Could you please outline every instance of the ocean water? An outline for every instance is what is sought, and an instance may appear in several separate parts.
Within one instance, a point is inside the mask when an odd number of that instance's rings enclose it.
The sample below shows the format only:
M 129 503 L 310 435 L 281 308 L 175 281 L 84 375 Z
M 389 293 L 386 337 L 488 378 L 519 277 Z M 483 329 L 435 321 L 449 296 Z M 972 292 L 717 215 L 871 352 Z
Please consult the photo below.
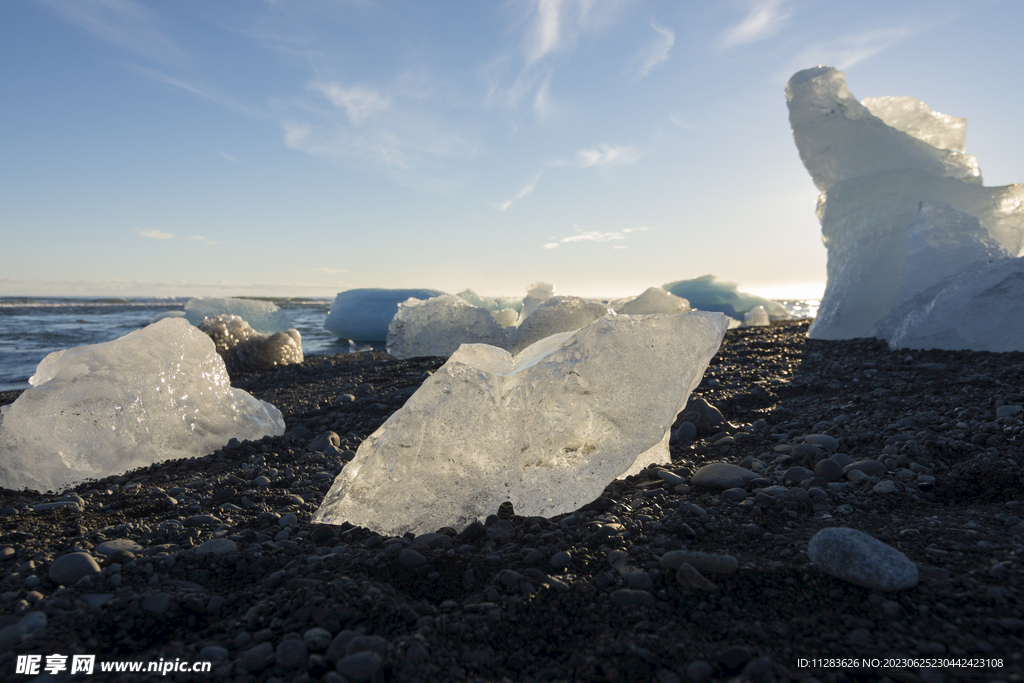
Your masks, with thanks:
M 67 298 L 0 297 L 0 391 L 28 388 L 28 380 L 41 360 L 50 353 L 72 347 L 109 341 L 145 326 L 165 312 L 183 310 L 188 298 L 163 299 Z M 266 298 L 285 311 L 301 335 L 304 355 L 326 355 L 351 352 L 350 345 L 322 328 L 333 298 Z M 818 300 L 786 300 L 781 302 L 794 317 L 807 318 L 816 315 Z

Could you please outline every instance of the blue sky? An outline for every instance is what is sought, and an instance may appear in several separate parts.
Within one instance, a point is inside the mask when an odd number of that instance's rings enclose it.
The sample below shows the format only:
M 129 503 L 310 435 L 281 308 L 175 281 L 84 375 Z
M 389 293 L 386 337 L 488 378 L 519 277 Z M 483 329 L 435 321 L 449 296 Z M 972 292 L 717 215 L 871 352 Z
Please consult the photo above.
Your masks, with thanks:
M 714 3 L 595 0 L 453 1 L 280 0 L 268 1 L 11 0 L 0 5 L 0 295 L 200 296 L 225 295 L 329 296 L 354 287 L 425 287 L 517 296 L 534 280 L 553 282 L 561 293 L 613 297 L 709 272 L 767 296 L 814 296 L 824 288 L 826 256 L 814 210 L 817 192 L 797 156 L 788 121 L 783 85 L 794 72 L 822 63 L 842 69 L 855 96 L 913 95 L 940 112 L 968 118 L 967 151 L 978 157 L 987 186 L 1024 181 L 1023 91 L 1017 86 L 1024 4 L 1013 2 L 728 0 Z

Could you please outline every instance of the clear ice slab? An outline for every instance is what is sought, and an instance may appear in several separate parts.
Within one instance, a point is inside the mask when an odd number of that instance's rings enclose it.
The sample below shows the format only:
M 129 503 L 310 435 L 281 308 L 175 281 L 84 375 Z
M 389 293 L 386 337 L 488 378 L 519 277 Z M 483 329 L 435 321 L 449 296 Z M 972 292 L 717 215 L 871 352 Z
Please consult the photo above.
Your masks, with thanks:
M 460 296 L 446 294 L 425 300 L 411 298 L 399 305 L 397 313 L 390 323 L 387 338 L 387 350 L 390 355 L 400 359 L 424 356 L 451 356 L 463 343 L 481 343 L 506 348 L 508 344 L 507 333 L 488 310 L 471 305 Z
M 643 315 L 659 313 L 668 314 L 679 314 L 687 312 L 691 309 L 689 301 L 673 294 L 660 287 L 650 287 L 638 296 L 611 302 L 610 306 L 619 314 L 632 315 Z
M 596 498 L 612 480 L 669 460 L 668 442 L 671 425 L 719 348 L 727 326 L 726 317 L 718 313 L 694 312 L 679 315 L 605 316 L 581 330 L 549 336 L 515 356 L 491 345 L 464 345 L 410 397 L 407 403 L 361 444 L 354 459 L 339 474 L 312 521 L 339 525 L 346 521 L 388 535 L 432 532 L 446 526 L 461 528 L 492 513 L 507 500 L 519 515 L 548 517 L 577 509 Z
M 537 341 L 554 334 L 573 331 L 587 326 L 603 316 L 616 314 L 607 305 L 597 302 L 573 296 L 553 296 L 535 307 L 510 335 L 512 353 L 518 353 Z M 528 310 L 524 301 L 524 311 Z
M 1024 242 L 1024 186 L 984 187 L 976 158 L 963 152 L 965 121 L 933 111 L 915 98 L 876 98 L 858 102 L 849 91 L 843 73 L 829 67 L 817 67 L 794 74 L 785 88 L 794 137 L 801 159 L 821 193 L 817 212 L 828 252 L 827 285 L 818 313 L 808 335 L 814 338 L 839 339 L 876 336 L 884 319 L 899 302 L 918 295 L 903 276 L 908 257 L 910 227 L 924 201 L 949 205 L 951 209 L 976 218 L 989 238 L 1012 256 L 1019 256 Z
M 284 422 L 278 409 L 230 386 L 226 368 L 211 339 L 182 318 L 164 319 L 111 342 L 74 348 L 50 354 L 39 365 L 29 388 L 12 404 L 0 408 L 0 487 L 18 490 L 59 491 L 90 479 L 114 475 L 165 460 L 207 455 L 232 439 L 250 440 L 284 433 Z
M 189 300 L 184 307 L 186 320 L 198 327 L 204 318 L 222 315 L 234 315 L 244 319 L 257 333 L 266 335 L 286 331 L 294 326 L 285 312 L 269 301 L 228 298 L 199 298 Z

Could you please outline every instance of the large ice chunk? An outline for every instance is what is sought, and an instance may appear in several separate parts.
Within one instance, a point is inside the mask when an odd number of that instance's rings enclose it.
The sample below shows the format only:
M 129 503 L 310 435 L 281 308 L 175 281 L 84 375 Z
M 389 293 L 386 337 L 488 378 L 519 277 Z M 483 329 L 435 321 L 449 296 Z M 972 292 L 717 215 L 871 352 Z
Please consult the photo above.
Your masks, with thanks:
M 687 299 L 690 306 L 698 310 L 715 311 L 722 312 L 738 321 L 743 319 L 746 313 L 757 306 L 763 306 L 772 320 L 790 318 L 788 311 L 779 303 L 748 293 L 740 292 L 736 283 L 718 280 L 715 276 L 709 274 L 694 279 L 678 281 L 663 285 L 664 289 L 680 297 Z
M 828 67 L 816 67 L 795 74 L 785 88 L 793 132 L 800 156 L 821 193 L 818 212 L 828 256 L 828 282 L 818 313 L 808 335 L 815 338 L 836 339 L 876 336 L 883 320 L 900 298 L 917 296 L 916 283 L 903 277 L 908 257 L 910 227 L 924 201 L 946 204 L 956 211 L 975 217 L 989 237 L 1012 256 L 1020 256 L 1024 238 L 1024 185 L 984 188 L 976 159 L 962 152 L 963 121 L 934 112 L 912 98 L 858 102 L 848 90 L 843 73 Z
M 488 297 L 479 295 L 469 288 L 455 295 L 472 305 L 493 312 L 491 313 L 506 309 L 513 309 L 518 313 L 523 307 L 523 301 L 510 297 Z
M 532 310 L 528 317 L 522 321 L 511 335 L 511 353 L 518 353 L 535 342 L 554 334 L 572 331 L 588 326 L 600 317 L 615 313 L 607 305 L 597 302 L 573 296 L 560 296 L 549 298 Z
M 671 314 L 678 314 L 687 312 L 691 309 L 688 301 L 673 294 L 660 287 L 650 287 L 638 296 L 623 300 L 615 301 L 610 304 L 617 313 L 627 315 L 639 315 L 660 313 Z
M 384 342 L 387 338 L 389 324 L 397 312 L 399 304 L 410 298 L 427 299 L 445 294 L 439 290 L 427 289 L 388 289 L 365 288 L 344 291 L 337 295 L 324 322 L 324 328 L 343 339 Z
M 287 315 L 270 301 L 230 298 L 199 298 L 189 300 L 185 305 L 185 317 L 192 324 L 198 326 L 204 318 L 222 315 L 234 315 L 244 319 L 258 334 L 271 334 L 288 330 L 294 326 Z
M 463 345 L 406 403 L 360 446 L 354 459 L 341 471 L 313 519 L 318 522 L 337 524 L 347 521 L 389 535 L 430 532 L 446 526 L 460 528 L 495 511 L 504 501 L 511 501 L 517 515 L 550 516 L 573 510 L 597 497 L 610 481 L 656 462 L 668 462 L 669 429 L 719 347 L 727 325 L 721 314 L 693 312 L 676 316 L 605 316 L 582 330 L 550 336 L 515 356 L 488 345 Z
M 218 353 L 223 359 L 230 374 L 269 369 L 274 367 L 304 362 L 300 333 L 294 328 L 268 335 L 262 335 L 256 331 L 241 317 L 233 315 L 220 315 L 204 318 L 197 327 L 211 337 Z
M 766 326 L 770 324 L 770 318 L 763 305 L 759 305 L 747 312 L 744 317 L 743 324 L 744 327 Z
M 0 486 L 11 489 L 60 490 L 94 478 L 100 478 L 166 460 L 206 455 L 234 438 L 243 440 L 284 433 L 284 422 L 278 409 L 230 386 L 226 369 L 210 338 L 186 321 L 178 318 L 159 321 L 111 342 L 57 352 L 44 359 L 33 378 L 32 385 L 13 404 L 0 408 Z
M 507 334 L 487 310 L 473 306 L 459 296 L 445 294 L 425 300 L 411 298 L 399 305 L 398 311 L 390 323 L 387 338 L 387 352 L 400 359 L 422 356 L 451 356 L 463 343 L 481 343 L 506 348 L 508 344 Z

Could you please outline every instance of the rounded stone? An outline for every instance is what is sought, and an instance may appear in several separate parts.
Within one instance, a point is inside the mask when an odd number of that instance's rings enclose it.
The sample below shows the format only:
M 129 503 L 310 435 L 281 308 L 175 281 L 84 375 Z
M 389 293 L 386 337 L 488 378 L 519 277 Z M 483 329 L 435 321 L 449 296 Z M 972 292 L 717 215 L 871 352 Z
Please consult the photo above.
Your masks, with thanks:
M 326 629 L 319 627 L 314 627 L 307 630 L 303 635 L 303 641 L 309 651 L 318 652 L 325 651 L 331 643 L 332 637 L 331 633 Z
M 165 593 L 159 592 L 145 596 L 141 604 L 141 608 L 145 611 L 158 616 L 163 616 L 171 609 L 171 601 L 170 596 Z
M 486 529 L 486 534 L 487 538 L 494 541 L 499 545 L 503 545 L 511 542 L 515 540 L 516 536 L 515 528 L 509 521 L 499 519 Z
M 132 539 L 115 539 L 98 544 L 94 549 L 95 553 L 105 556 L 111 555 L 119 551 L 129 552 L 135 554 L 139 553 L 145 548 Z
M 399 562 L 403 567 L 412 568 L 422 566 L 428 563 L 428 559 L 423 555 L 417 551 L 411 548 L 405 548 L 400 551 L 399 558 Z
M 54 583 L 67 586 L 75 584 L 84 577 L 99 574 L 101 570 L 95 559 L 86 552 L 74 552 L 58 558 L 50 565 L 49 576 Z
M 678 570 L 684 563 L 690 565 L 700 572 L 705 573 L 730 574 L 738 570 L 738 561 L 735 557 L 727 555 L 706 553 L 697 551 L 681 550 L 675 550 L 665 553 L 659 560 L 660 566 L 664 569 Z
M 564 569 L 568 567 L 571 561 L 571 557 L 569 553 L 565 551 L 561 551 L 552 556 L 550 560 L 551 566 L 556 569 Z
M 697 436 L 697 429 L 693 422 L 683 421 L 676 429 L 672 435 L 675 441 L 682 443 L 688 443 L 694 441 Z
M 611 601 L 617 605 L 628 607 L 635 607 L 655 604 L 654 596 L 650 593 L 644 590 L 624 588 L 616 590 L 611 593 Z
M 287 638 L 280 643 L 276 649 L 276 661 L 278 665 L 285 669 L 293 669 L 305 663 L 307 654 L 306 646 L 303 641 L 295 638 Z
M 745 489 L 736 487 L 738 488 L 732 488 L 726 489 L 722 492 L 721 496 L 723 499 L 737 502 L 745 500 L 747 496 L 747 493 Z
M 273 662 L 275 658 L 275 654 L 273 646 L 268 642 L 264 642 L 239 653 L 237 660 L 240 665 L 246 670 L 250 672 L 255 672 L 263 670 Z
M 691 485 L 722 489 L 726 489 L 742 487 L 758 476 L 754 473 L 736 465 L 720 462 L 715 462 L 701 467 L 693 476 L 690 481 Z
M 218 556 L 223 556 L 236 551 L 237 547 L 236 543 L 230 539 L 222 538 L 214 538 L 206 541 L 196 548 L 196 555 L 201 556 L 211 554 Z
M 890 494 L 896 491 L 896 485 L 890 480 L 884 480 L 872 487 L 874 493 L 883 495 Z
M 843 468 L 839 462 L 830 458 L 826 458 L 815 464 L 814 471 L 815 476 L 820 477 L 828 481 L 836 481 L 842 476 Z
M 830 435 L 822 434 L 809 434 L 804 437 L 805 443 L 817 445 L 830 452 L 836 451 L 839 447 L 839 441 Z
M 843 471 L 847 474 L 853 470 L 858 470 L 870 476 L 883 476 L 889 471 L 884 463 L 877 460 L 866 459 L 854 462 L 844 467 Z
M 371 680 L 381 667 L 382 659 L 375 651 L 365 651 L 347 656 L 337 662 L 336 671 L 350 681 L 354 683 L 360 683 Z
M 917 566 L 901 552 L 863 532 L 845 527 L 835 527 L 821 530 L 809 541 L 807 553 L 810 559 L 821 571 L 849 583 L 872 589 L 887 591 L 901 590 L 917 585 L 919 578 Z
M 794 466 L 787 469 L 784 475 L 783 480 L 787 482 L 791 481 L 798 484 L 810 479 L 814 477 L 814 472 L 802 466 Z

